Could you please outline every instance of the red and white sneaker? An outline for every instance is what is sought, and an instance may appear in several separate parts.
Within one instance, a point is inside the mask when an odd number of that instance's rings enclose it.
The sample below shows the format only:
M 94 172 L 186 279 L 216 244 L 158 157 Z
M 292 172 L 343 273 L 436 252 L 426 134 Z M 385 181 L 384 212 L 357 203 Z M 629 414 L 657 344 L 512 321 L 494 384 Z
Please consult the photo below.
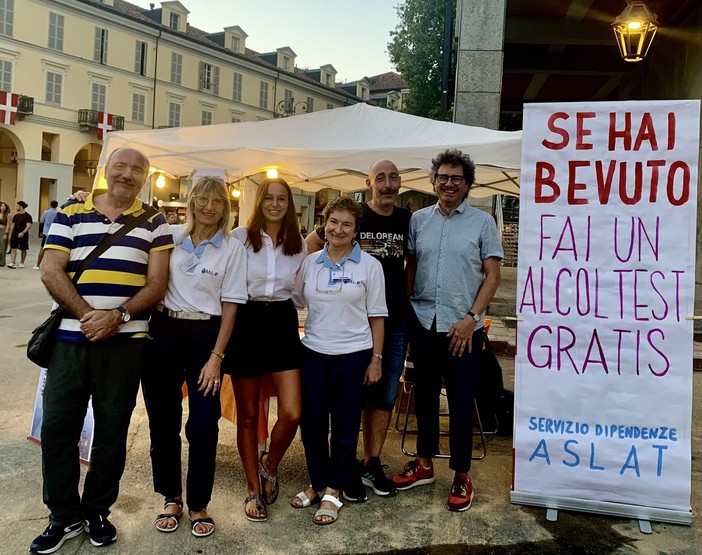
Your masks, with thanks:
M 450 511 L 461 512 L 467 510 L 471 507 L 474 495 L 474 491 L 471 480 L 464 474 L 456 474 L 448 498 L 447 507 Z
M 402 471 L 397 475 L 393 476 L 392 481 L 397 490 L 403 491 L 408 490 L 417 486 L 432 484 L 435 480 L 433 465 L 426 469 L 419 461 L 419 458 L 407 463 Z

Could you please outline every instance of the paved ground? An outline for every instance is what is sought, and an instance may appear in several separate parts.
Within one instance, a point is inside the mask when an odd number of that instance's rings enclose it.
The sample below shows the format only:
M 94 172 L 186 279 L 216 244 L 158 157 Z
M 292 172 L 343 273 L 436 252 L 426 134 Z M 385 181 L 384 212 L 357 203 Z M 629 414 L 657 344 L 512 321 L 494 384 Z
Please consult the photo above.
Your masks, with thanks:
M 130 427 L 129 454 L 120 497 L 113 509 L 112 519 L 119 531 L 118 543 L 98 551 L 105 554 L 189 554 L 202 553 L 289 554 L 394 553 L 409 554 L 614 554 L 621 555 L 642 554 L 691 555 L 702 552 L 702 525 L 700 521 L 702 470 L 702 418 L 699 400 L 702 395 L 702 373 L 694 373 L 695 405 L 693 417 L 693 523 L 692 527 L 653 523 L 653 535 L 641 535 L 636 521 L 561 511 L 558 522 L 546 522 L 544 509 L 513 505 L 508 501 L 511 476 L 511 438 L 488 437 L 486 458 L 473 464 L 472 475 L 477 490 L 473 508 L 462 514 L 448 513 L 444 505 L 451 478 L 445 460 L 437 463 L 437 483 L 384 500 L 372 495 L 365 505 L 344 505 L 337 524 L 323 528 L 312 524 L 312 510 L 292 510 L 287 501 L 307 484 L 302 447 L 297 438 L 281 468 L 281 499 L 270 509 L 271 521 L 263 524 L 250 523 L 243 518 L 244 480 L 234 442 L 235 427 L 225 419 L 221 423 L 217 481 L 210 511 L 218 524 L 215 535 L 207 539 L 193 538 L 183 520 L 181 528 L 172 534 L 158 533 L 152 524 L 162 501 L 151 491 L 147 422 L 141 398 Z M 49 300 L 36 271 L 31 270 L 35 257 L 30 255 L 28 267 L 22 270 L 0 269 L 0 376 L 0 487 L 4 510 L 0 512 L 0 555 L 26 553 L 32 538 L 46 526 L 47 511 L 41 501 L 40 447 L 27 441 L 39 371 L 23 356 L 30 330 L 48 314 Z M 391 429 L 384 459 L 392 473 L 400 469 L 407 460 L 400 450 L 400 433 Z M 97 551 L 84 536 L 66 542 L 59 553 L 83 555 Z M 512 388 L 514 363 L 512 358 L 501 358 L 508 388 Z M 510 325 L 499 320 L 492 337 L 505 332 L 505 341 L 513 340 Z M 498 295 L 509 298 L 509 278 Z

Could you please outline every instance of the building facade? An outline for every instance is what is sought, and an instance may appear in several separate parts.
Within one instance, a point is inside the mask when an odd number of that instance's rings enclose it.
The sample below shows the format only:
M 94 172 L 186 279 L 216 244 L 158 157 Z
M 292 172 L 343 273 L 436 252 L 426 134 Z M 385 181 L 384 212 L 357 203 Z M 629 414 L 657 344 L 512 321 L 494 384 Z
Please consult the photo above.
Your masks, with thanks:
M 146 10 L 123 0 L 0 0 L 0 199 L 11 204 L 23 199 L 36 219 L 53 199 L 64 200 L 74 189 L 91 189 L 104 135 L 111 130 L 135 130 L 263 120 L 346 106 L 362 99 L 335 86 L 336 71 L 330 63 L 315 70 L 299 70 L 295 64 L 296 53 L 287 45 L 269 53 L 257 53 L 246 47 L 247 33 L 235 24 L 209 34 L 188 24 L 188 9 L 179 1 L 165 1 Z M 169 179 L 162 189 L 153 188 L 153 195 L 166 202 L 183 195 L 184 189 L 180 179 Z
M 387 72 L 385 73 L 363 78 L 359 80 L 346 83 L 338 83 L 337 87 L 366 101 L 378 106 L 397 111 L 403 111 L 408 93 L 410 88 L 400 75 L 394 72 Z

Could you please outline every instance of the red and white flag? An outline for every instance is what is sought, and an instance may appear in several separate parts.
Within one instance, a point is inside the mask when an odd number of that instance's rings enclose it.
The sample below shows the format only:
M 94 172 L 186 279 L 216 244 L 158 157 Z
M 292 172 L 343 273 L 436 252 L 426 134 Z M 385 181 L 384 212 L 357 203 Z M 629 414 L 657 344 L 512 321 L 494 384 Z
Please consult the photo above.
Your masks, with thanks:
M 0 123 L 11 125 L 15 125 L 19 95 L 4 91 L 0 91 Z
M 98 122 L 97 139 L 102 140 L 109 132 L 113 130 L 112 121 L 113 123 L 113 116 L 114 115 L 102 112 L 98 112 Z

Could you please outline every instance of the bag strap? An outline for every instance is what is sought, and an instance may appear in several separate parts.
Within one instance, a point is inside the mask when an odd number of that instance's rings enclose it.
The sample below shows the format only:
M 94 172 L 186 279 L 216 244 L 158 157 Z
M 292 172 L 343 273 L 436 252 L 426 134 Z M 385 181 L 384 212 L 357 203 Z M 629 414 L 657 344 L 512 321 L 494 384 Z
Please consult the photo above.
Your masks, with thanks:
M 159 212 L 150 205 L 147 205 L 141 215 L 134 217 L 130 217 L 126 223 L 118 230 L 113 233 L 109 234 L 104 238 L 100 242 L 80 264 L 77 269 L 72 279 L 73 283 L 76 284 L 82 274 L 89 266 L 96 259 L 101 255 L 110 247 L 116 243 L 130 231 L 145 222 Z

